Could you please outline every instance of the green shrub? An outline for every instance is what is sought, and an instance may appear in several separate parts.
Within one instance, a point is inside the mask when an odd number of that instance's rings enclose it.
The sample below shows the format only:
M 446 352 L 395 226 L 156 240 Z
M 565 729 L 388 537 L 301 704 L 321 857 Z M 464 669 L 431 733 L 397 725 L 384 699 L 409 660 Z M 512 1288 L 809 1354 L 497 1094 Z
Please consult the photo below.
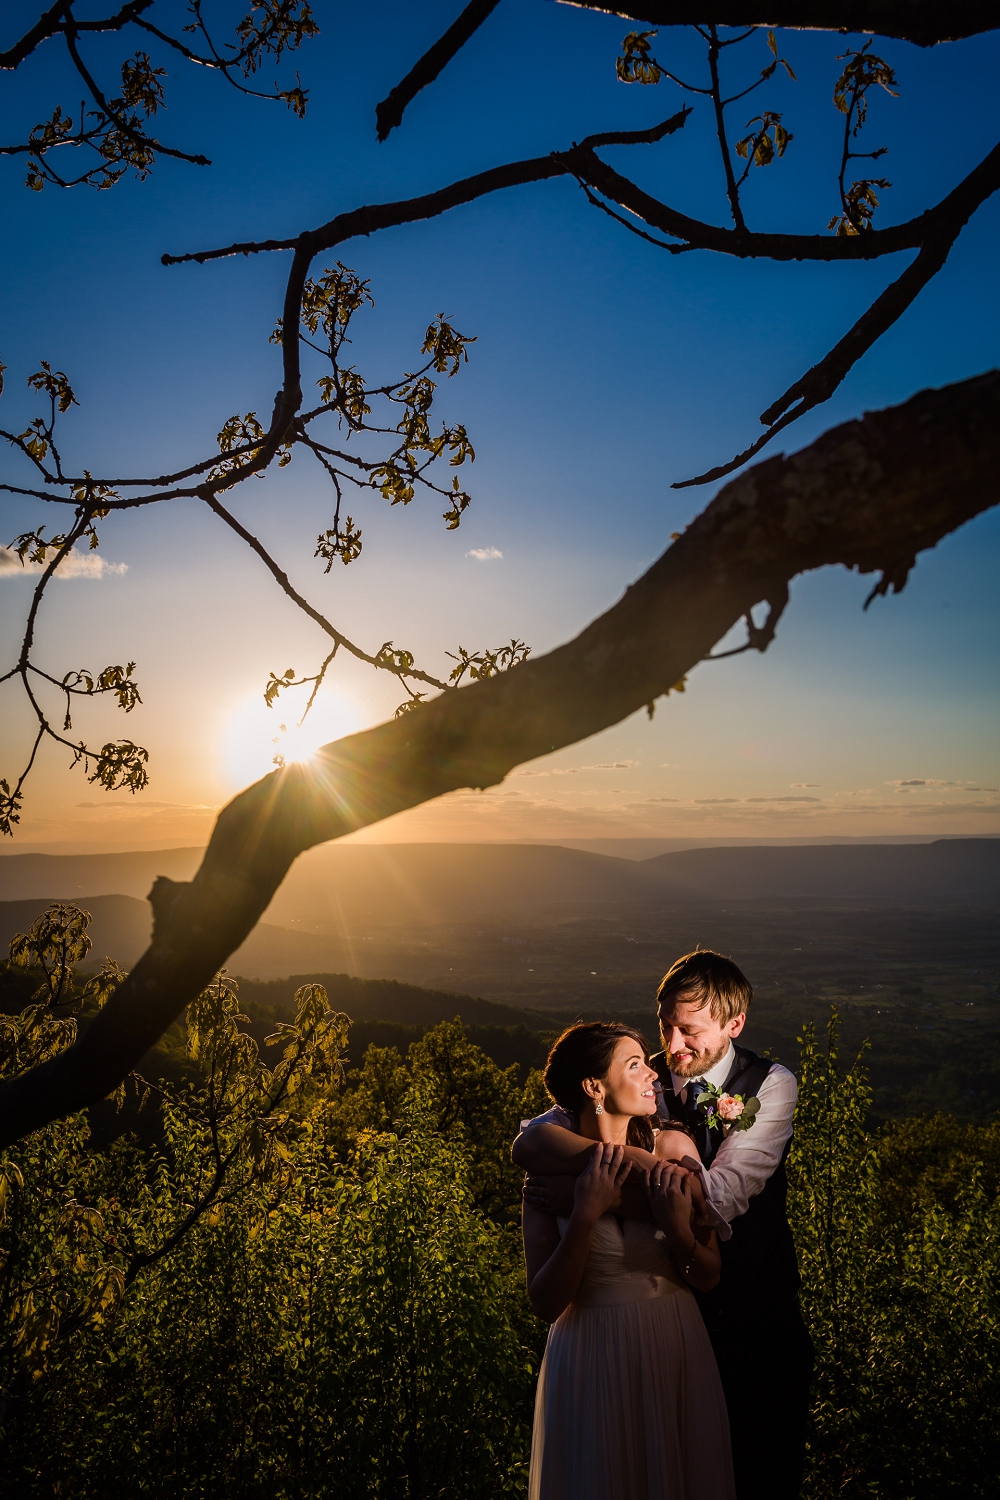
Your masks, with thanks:
M 884 1500 L 921 1500 L 928 1495 L 994 1496 L 1000 1472 L 1000 1442 L 993 1417 L 1000 1395 L 1000 1229 L 996 1179 L 1000 1126 L 963 1127 L 945 1117 L 897 1123 L 875 1137 L 864 1128 L 870 1094 L 860 1058 L 843 1077 L 838 1073 L 836 1016 L 824 1055 L 809 1030 L 803 1038 L 799 1105 L 790 1169 L 792 1218 L 803 1276 L 802 1303 L 817 1354 L 806 1496 L 813 1500 L 872 1495 Z

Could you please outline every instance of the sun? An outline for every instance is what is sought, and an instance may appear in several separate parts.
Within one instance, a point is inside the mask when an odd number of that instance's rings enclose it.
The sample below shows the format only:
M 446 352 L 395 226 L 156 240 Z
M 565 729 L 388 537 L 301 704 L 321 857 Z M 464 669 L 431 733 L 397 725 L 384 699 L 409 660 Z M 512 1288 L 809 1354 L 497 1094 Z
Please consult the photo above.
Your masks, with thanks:
M 304 694 L 285 694 L 274 708 L 268 709 L 261 694 L 238 702 L 226 722 L 220 741 L 222 766 L 227 781 L 234 790 L 247 786 L 273 770 L 276 764 L 308 761 L 320 747 L 359 730 L 363 726 L 356 705 L 342 693 L 324 688 L 303 724 L 299 722 L 308 700 Z

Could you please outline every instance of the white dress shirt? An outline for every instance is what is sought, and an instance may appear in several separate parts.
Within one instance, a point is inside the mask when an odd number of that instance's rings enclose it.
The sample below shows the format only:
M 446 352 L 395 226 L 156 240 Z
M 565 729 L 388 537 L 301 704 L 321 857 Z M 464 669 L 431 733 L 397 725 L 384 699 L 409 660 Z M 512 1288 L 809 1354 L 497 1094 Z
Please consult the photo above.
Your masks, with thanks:
M 729 1130 L 719 1145 L 705 1175 L 710 1199 L 727 1223 L 746 1212 L 751 1198 L 760 1193 L 778 1165 L 791 1135 L 797 1096 L 797 1083 L 793 1074 L 779 1063 L 773 1063 L 757 1092 L 760 1108 L 753 1125 L 747 1131 Z M 715 1087 L 722 1088 L 735 1062 L 735 1052 L 732 1042 L 727 1054 L 714 1066 L 698 1078 Z M 671 1073 L 674 1091 L 680 1093 L 690 1081 Z

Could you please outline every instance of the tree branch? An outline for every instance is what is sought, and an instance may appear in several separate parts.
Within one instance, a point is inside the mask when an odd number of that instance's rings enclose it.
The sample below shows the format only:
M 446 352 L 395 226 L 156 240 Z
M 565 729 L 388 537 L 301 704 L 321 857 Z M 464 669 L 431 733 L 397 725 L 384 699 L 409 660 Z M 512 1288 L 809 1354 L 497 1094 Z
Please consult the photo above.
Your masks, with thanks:
M 760 419 L 769 429 L 746 449 L 727 462 L 691 479 L 674 483 L 671 488 L 680 489 L 715 481 L 743 466 L 781 431 L 816 406 L 828 400 L 853 366 L 905 311 L 923 288 L 941 269 L 965 221 L 953 226 L 950 233 L 931 238 L 908 268 L 876 300 L 828 354 L 797 381 L 761 415 Z
M 358 237 L 432 217 L 498 190 L 569 174 L 576 176 L 647 223 L 685 242 L 685 248 L 712 250 L 745 258 L 833 261 L 867 260 L 920 246 L 941 220 L 963 215 L 962 222 L 1000 186 L 1000 143 L 937 205 L 905 223 L 852 236 L 762 233 L 723 228 L 691 218 L 648 194 L 596 156 L 596 148 L 610 144 L 650 144 L 681 128 L 691 111 L 687 107 L 649 131 L 615 132 L 587 138 L 564 152 L 499 166 L 413 199 L 361 207 L 339 215 L 318 228 L 287 239 L 235 243 L 223 248 L 160 257 L 162 264 L 202 263 L 239 254 L 305 248 L 313 255 Z
M 598 11 L 662 27 L 711 22 L 726 27 L 770 26 L 775 28 L 821 30 L 845 33 L 871 33 L 927 46 L 980 34 L 998 28 L 998 14 L 993 0 L 918 0 L 771 0 L 761 11 L 744 0 L 718 0 L 709 6 L 684 0 L 559 0 L 563 4 Z
M 404 111 L 420 91 L 434 81 L 443 69 L 478 29 L 496 7 L 500 0 L 470 0 L 458 18 L 419 60 L 405 77 L 376 108 L 377 137 L 380 142 L 384 141 L 392 130 L 401 123 Z
M 55 4 L 50 7 L 13 47 L 5 51 L 0 51 L 0 70 L 14 70 L 44 41 L 62 32 L 64 20 L 71 14 L 73 0 L 56 0 Z M 109 32 L 123 29 L 153 4 L 155 0 L 132 0 L 115 15 L 102 20 L 76 22 L 77 29 L 92 32 Z
M 918 554 L 1000 500 L 1000 372 L 993 372 L 835 428 L 799 454 L 772 458 L 729 484 L 619 602 L 566 646 L 420 707 L 403 718 L 326 746 L 312 764 L 275 771 L 237 797 L 220 815 L 200 870 L 190 884 L 160 878 L 153 887 L 154 934 L 150 947 L 80 1039 L 56 1058 L 0 1085 L 0 1147 L 109 1093 L 212 977 L 258 921 L 293 860 L 304 850 L 455 789 L 495 785 L 519 764 L 597 733 L 654 700 L 707 655 L 713 645 L 762 598 L 779 602 L 790 579 L 804 571 L 835 564 L 882 574 L 877 590 L 901 589 Z
M 1000 188 L 1000 143 L 947 195 L 940 203 L 900 225 L 845 236 L 749 232 L 723 228 L 690 218 L 650 195 L 609 166 L 585 142 L 563 157 L 587 183 L 655 228 L 684 241 L 693 248 L 712 250 L 745 258 L 833 261 L 875 259 L 885 254 L 918 247 L 946 221 L 964 223 L 986 198 Z
M 285 594 L 335 643 L 335 648 L 343 647 L 349 654 L 373 667 L 391 671 L 398 677 L 411 677 L 435 688 L 446 690 L 448 685 L 415 667 L 404 670 L 396 668 L 366 652 L 339 631 L 294 588 L 287 575 L 271 557 L 260 541 L 223 507 L 211 491 L 206 491 L 201 496 L 213 512 L 241 538 L 261 560 Z
M 743 3 L 726 0 L 707 12 L 702 4 L 693 5 L 684 0 L 581 0 L 559 0 L 564 4 L 598 11 L 658 26 L 712 23 L 723 26 L 753 27 L 758 26 L 871 33 L 929 46 L 986 32 L 999 26 L 996 10 L 990 0 L 953 0 L 943 8 L 938 0 L 784 0 L 784 4 L 771 5 L 765 16 Z M 470 0 L 461 15 L 376 108 L 377 135 L 381 142 L 401 123 L 404 110 L 419 92 L 433 82 L 496 7 L 498 0 Z

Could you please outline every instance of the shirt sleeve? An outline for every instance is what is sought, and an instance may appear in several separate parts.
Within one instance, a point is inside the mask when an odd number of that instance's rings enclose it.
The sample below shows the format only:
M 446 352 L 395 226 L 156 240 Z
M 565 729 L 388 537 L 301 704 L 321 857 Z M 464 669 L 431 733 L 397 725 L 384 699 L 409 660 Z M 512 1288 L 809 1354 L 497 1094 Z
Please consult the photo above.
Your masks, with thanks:
M 543 1124 L 553 1124 L 571 1131 L 576 1131 L 576 1123 L 570 1113 L 559 1106 L 556 1105 L 538 1116 L 528 1119 L 521 1119 L 520 1128 L 522 1132 L 534 1125 Z
M 728 1223 L 746 1212 L 751 1199 L 761 1192 L 778 1165 L 791 1135 L 797 1095 L 797 1083 L 793 1073 L 776 1063 L 762 1082 L 758 1091 L 760 1110 L 748 1131 L 730 1131 L 718 1149 L 707 1172 L 710 1200 Z

